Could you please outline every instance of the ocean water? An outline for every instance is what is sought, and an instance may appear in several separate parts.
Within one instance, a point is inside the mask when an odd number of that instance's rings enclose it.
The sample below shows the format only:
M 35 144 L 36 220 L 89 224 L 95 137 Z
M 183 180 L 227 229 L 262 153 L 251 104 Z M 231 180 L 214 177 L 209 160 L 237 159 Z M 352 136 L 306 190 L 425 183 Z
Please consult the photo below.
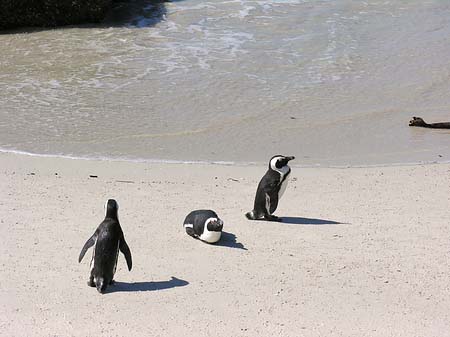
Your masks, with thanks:
M 384 1 L 318 0 L 238 0 L 222 1 L 186 0 L 162 2 L 136 0 L 129 3 L 119 3 L 102 25 L 5 32 L 0 35 L 0 150 L 76 157 L 161 161 L 265 162 L 274 154 L 296 155 L 296 165 L 349 166 L 446 161 L 450 161 L 450 130 L 432 130 L 407 127 L 411 116 L 421 116 L 428 122 L 450 121 L 450 2 L 446 0 L 425 1 L 407 0 Z

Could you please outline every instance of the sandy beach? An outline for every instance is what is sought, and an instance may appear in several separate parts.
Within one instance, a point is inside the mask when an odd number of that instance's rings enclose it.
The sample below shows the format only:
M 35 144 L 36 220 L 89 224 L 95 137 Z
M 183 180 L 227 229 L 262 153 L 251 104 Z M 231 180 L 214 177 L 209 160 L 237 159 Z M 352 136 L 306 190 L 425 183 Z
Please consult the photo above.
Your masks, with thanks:
M 194 337 L 450 337 L 450 131 L 410 127 L 407 122 L 415 115 L 429 123 L 449 122 L 450 26 L 450 1 L 319 1 L 315 0 L 163 1 L 117 1 L 103 24 L 1 31 L 0 39 L 0 133 L 0 337 L 113 336 Z M 120 204 L 119 217 L 134 262 L 130 273 L 121 253 L 114 285 L 103 295 L 87 285 L 92 248 L 78 264 L 80 250 L 104 217 L 104 203 L 112 197 Z M 268 158 L 277 153 L 295 156 L 289 185 L 275 213 L 283 222 L 248 221 L 243 215 L 252 209 L 257 184 L 266 171 Z M 224 234 L 219 244 L 209 245 L 187 236 L 182 225 L 185 216 L 194 209 L 214 209 L 224 222 Z
M 0 336 L 9 336 L 369 336 L 450 336 L 450 262 L 449 164 L 339 169 L 293 167 L 290 183 L 276 213 L 284 218 L 285 223 L 253 222 L 246 220 L 243 214 L 251 209 L 256 186 L 267 167 L 184 164 L 157 164 L 48 158 L 0 154 L 0 225 L 2 236 L 0 260 Z M 103 206 L 106 198 L 115 198 L 119 203 L 121 224 L 133 257 L 133 270 L 128 272 L 123 254 L 119 256 L 116 284 L 104 296 L 87 286 L 91 249 L 79 265 L 77 258 L 82 246 L 104 217 Z M 225 222 L 223 240 L 218 245 L 209 245 L 188 237 L 181 224 L 188 211 L 198 208 L 213 208 Z

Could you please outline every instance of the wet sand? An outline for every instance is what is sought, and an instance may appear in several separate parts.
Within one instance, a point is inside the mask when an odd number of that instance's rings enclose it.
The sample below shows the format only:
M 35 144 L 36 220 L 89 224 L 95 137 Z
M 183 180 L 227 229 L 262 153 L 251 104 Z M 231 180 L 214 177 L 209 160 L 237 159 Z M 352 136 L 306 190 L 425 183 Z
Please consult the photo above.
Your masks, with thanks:
M 450 336 L 450 289 L 448 281 L 450 266 L 449 164 L 341 169 L 293 168 L 290 184 L 275 214 L 284 217 L 285 223 L 253 222 L 245 220 L 244 213 L 251 209 L 257 182 L 266 170 L 266 166 L 236 166 L 138 163 L 60 159 L 0 154 L 0 225 L 2 236 L 0 248 L 0 336 L 11 336 L 280 336 Z M 103 218 L 103 206 L 106 199 L 113 197 L 119 202 L 121 224 L 133 256 L 133 271 L 127 272 L 124 256 L 120 255 L 115 285 L 104 296 L 86 285 L 91 249 L 79 265 L 77 259 L 81 247 Z M 184 217 L 191 209 L 214 208 L 225 222 L 223 241 L 217 245 L 208 245 L 188 237 L 181 228 Z

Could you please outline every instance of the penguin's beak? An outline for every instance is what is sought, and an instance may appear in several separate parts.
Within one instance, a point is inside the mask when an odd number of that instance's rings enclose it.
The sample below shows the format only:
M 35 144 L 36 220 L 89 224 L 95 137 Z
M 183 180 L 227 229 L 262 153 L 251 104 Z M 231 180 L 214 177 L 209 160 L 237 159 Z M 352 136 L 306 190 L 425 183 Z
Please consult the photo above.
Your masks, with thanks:
M 290 157 L 286 157 L 287 161 L 293 160 L 296 158 L 293 156 L 288 156 Z

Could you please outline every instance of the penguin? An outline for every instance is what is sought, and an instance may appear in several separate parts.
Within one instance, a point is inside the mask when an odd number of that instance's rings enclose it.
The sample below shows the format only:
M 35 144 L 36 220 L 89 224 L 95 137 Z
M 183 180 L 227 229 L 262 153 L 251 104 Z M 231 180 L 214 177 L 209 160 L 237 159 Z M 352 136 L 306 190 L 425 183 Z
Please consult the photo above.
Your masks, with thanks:
M 217 215 L 214 211 L 210 210 L 194 210 L 187 215 L 184 221 L 184 227 L 187 234 L 202 241 L 209 243 L 215 243 L 219 241 L 221 237 L 223 226 L 223 222 Z
M 293 156 L 276 155 L 271 158 L 269 162 L 269 166 L 268 170 L 262 178 L 257 188 L 254 204 L 254 209 L 244 215 L 250 220 L 255 220 L 282 221 L 276 216 L 272 215 L 275 211 L 278 205 L 279 201 L 285 190 L 287 185 L 289 175 L 291 171 L 288 162 L 296 158 Z
M 86 252 L 90 247 L 94 246 L 93 253 L 90 265 L 90 275 L 88 285 L 92 287 L 96 287 L 99 293 L 104 293 L 108 285 L 114 284 L 113 280 L 117 265 L 119 250 L 124 254 L 129 272 L 132 268 L 132 258 L 130 250 L 125 240 L 118 218 L 118 211 L 119 207 L 117 202 L 113 199 L 108 199 L 105 205 L 106 214 L 104 220 L 98 227 L 92 236 L 85 243 L 80 253 L 78 261 L 81 262 Z

